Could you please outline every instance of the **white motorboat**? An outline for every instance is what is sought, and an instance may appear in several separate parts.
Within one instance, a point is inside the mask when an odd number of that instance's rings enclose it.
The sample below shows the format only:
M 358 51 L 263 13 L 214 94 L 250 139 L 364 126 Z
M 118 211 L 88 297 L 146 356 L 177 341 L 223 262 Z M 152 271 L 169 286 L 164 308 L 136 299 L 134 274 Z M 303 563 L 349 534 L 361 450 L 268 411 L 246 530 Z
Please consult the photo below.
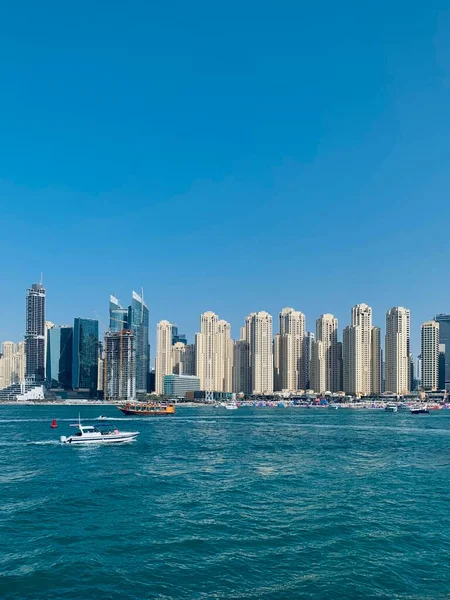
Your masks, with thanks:
M 109 420 L 109 418 L 103 415 L 101 415 L 96 419 L 99 420 Z
M 397 406 L 392 404 L 388 404 L 385 408 L 385 411 L 388 412 L 394 412 L 394 413 L 398 411 L 398 407 Z
M 225 404 L 225 409 L 230 410 L 234 410 L 238 409 L 238 404 L 237 406 L 236 402 L 230 402 Z
M 123 443 L 135 440 L 139 433 L 140 432 L 121 432 L 116 428 L 106 431 L 102 430 L 90 425 L 82 425 L 79 420 L 79 423 L 71 426 L 78 428 L 78 433 L 68 437 L 64 436 L 59 437 L 62 444 L 71 444 L 75 445 L 88 444 Z

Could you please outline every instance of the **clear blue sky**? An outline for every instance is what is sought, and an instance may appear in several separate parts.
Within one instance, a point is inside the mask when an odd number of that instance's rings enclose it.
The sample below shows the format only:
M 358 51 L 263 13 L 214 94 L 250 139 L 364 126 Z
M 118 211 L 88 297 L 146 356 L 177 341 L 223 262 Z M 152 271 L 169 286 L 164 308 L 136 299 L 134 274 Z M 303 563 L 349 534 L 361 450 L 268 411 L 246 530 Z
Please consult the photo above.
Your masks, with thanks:
M 420 323 L 437 313 L 450 311 L 449 247 L 450 193 L 450 3 L 418 2 L 225 2 L 36 2 L 16 0 L 0 6 L 0 179 L 1 251 L 0 340 L 19 340 L 24 332 L 24 290 L 43 273 L 48 295 L 48 318 L 56 323 L 70 322 L 74 316 L 96 317 L 107 322 L 108 296 L 111 291 L 126 303 L 133 290 L 143 286 L 151 314 L 152 343 L 156 321 L 167 317 L 191 337 L 198 328 L 200 312 L 212 309 L 231 322 L 234 337 L 248 312 L 265 309 L 275 316 L 284 305 L 304 311 L 310 331 L 321 312 L 333 312 L 345 327 L 353 304 L 364 301 L 374 308 L 374 323 L 383 326 L 387 308 L 402 304 L 412 310 L 413 346 L 416 352 Z

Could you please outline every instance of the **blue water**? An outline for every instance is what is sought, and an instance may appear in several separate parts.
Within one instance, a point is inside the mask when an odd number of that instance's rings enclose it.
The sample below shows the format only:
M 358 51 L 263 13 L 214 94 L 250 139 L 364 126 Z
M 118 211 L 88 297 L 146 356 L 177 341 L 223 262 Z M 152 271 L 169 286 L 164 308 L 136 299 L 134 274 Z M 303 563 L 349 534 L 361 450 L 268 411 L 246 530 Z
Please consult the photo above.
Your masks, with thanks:
M 416 600 L 450 598 L 450 455 L 450 410 L 426 415 L 395 414 L 376 411 L 281 409 L 179 409 L 173 418 L 121 418 L 118 428 L 142 431 L 138 441 L 128 445 L 78 448 L 58 445 L 59 435 L 73 432 L 67 425 L 77 417 L 78 407 L 0 407 L 0 598 L 5 599 L 251 599 L 401 599 Z M 114 407 L 81 407 L 82 417 L 121 416 Z M 53 417 L 59 421 L 58 431 L 48 428 Z

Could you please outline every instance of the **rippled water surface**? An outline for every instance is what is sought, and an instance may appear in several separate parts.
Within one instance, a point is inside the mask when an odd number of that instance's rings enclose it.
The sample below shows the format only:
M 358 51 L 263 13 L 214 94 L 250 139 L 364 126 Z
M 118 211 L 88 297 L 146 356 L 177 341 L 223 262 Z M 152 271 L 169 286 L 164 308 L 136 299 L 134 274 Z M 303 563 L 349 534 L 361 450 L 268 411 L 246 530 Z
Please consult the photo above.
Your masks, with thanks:
M 179 409 L 173 418 L 122 418 L 115 407 L 81 407 L 81 418 L 92 419 L 101 413 L 117 418 L 118 428 L 142 431 L 137 442 L 123 446 L 71 447 L 58 445 L 59 435 L 74 433 L 67 426 L 76 419 L 79 407 L 0 407 L 0 599 L 217 599 L 355 599 L 364 598 L 416 600 L 450 598 L 450 455 L 450 410 L 427 415 L 373 411 L 282 409 Z M 58 431 L 48 428 L 53 417 L 58 418 Z

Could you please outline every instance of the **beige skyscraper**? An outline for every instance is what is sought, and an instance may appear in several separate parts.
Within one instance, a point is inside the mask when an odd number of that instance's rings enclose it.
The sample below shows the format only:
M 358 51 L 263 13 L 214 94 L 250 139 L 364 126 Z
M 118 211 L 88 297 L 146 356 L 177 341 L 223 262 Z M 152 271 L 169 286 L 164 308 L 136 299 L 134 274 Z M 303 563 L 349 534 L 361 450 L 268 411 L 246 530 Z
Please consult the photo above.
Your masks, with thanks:
M 407 394 L 410 390 L 410 311 L 402 307 L 394 307 L 387 311 L 386 316 L 385 357 L 385 367 L 386 391 L 390 391 L 396 394 Z
M 184 366 L 185 344 L 182 342 L 176 342 L 172 347 L 172 371 L 174 374 L 183 375 L 184 373 Z
M 219 320 L 217 326 L 217 359 L 218 391 L 230 392 L 232 391 L 233 361 L 233 340 L 231 339 L 230 324 L 223 320 Z
M 274 346 L 274 355 L 275 359 L 274 366 L 277 391 L 284 390 L 295 391 L 301 389 L 305 389 L 306 381 L 306 377 L 304 359 L 305 315 L 299 311 L 296 311 L 292 308 L 287 307 L 282 309 L 279 315 L 279 334 L 275 337 Z
M 438 389 L 439 355 L 439 323 L 435 321 L 430 321 L 423 324 L 421 330 L 421 343 L 422 371 L 421 384 L 424 390 L 434 391 Z
M 196 367 L 197 375 L 200 379 L 200 386 L 202 390 L 209 391 L 218 391 L 231 392 L 232 386 L 232 370 L 233 350 L 232 341 L 230 335 L 230 325 L 225 321 L 219 319 L 218 315 L 209 311 L 201 314 L 201 331 L 196 336 Z
M 367 304 L 359 304 L 352 307 L 351 320 L 351 325 L 345 328 L 343 334 L 344 385 L 344 391 L 350 394 L 354 394 L 358 396 L 365 395 L 369 395 L 372 391 L 372 362 L 371 364 L 372 310 Z
M 266 312 L 262 311 L 257 313 L 253 313 L 246 318 L 246 333 L 249 343 L 249 358 L 251 385 L 252 392 L 256 394 L 273 393 L 273 350 L 272 327 L 272 316 Z
M 172 337 L 172 323 L 164 319 L 157 324 L 157 351 L 155 365 L 155 390 L 157 394 L 164 394 L 164 375 L 172 374 L 173 370 Z
M 372 327 L 371 348 L 371 376 L 372 394 L 380 394 L 382 390 L 381 387 L 381 375 L 382 371 L 381 358 L 381 331 L 379 327 Z
M 328 391 L 335 392 L 340 391 L 339 370 L 339 350 L 337 337 L 338 329 L 338 320 L 331 314 L 322 314 L 316 321 L 316 342 L 321 342 L 322 348 L 313 355 L 321 358 L 319 360 L 324 361 L 324 365 L 311 365 L 312 370 L 316 373 L 322 373 L 323 368 L 325 373 L 324 381 L 321 374 L 320 382 L 325 387 L 314 391 Z
M 1 344 L 1 353 L 2 357 L 0 360 L 0 383 L 2 387 L 6 387 L 10 385 L 14 382 L 14 356 L 16 349 L 16 344 L 10 341 L 6 341 Z

